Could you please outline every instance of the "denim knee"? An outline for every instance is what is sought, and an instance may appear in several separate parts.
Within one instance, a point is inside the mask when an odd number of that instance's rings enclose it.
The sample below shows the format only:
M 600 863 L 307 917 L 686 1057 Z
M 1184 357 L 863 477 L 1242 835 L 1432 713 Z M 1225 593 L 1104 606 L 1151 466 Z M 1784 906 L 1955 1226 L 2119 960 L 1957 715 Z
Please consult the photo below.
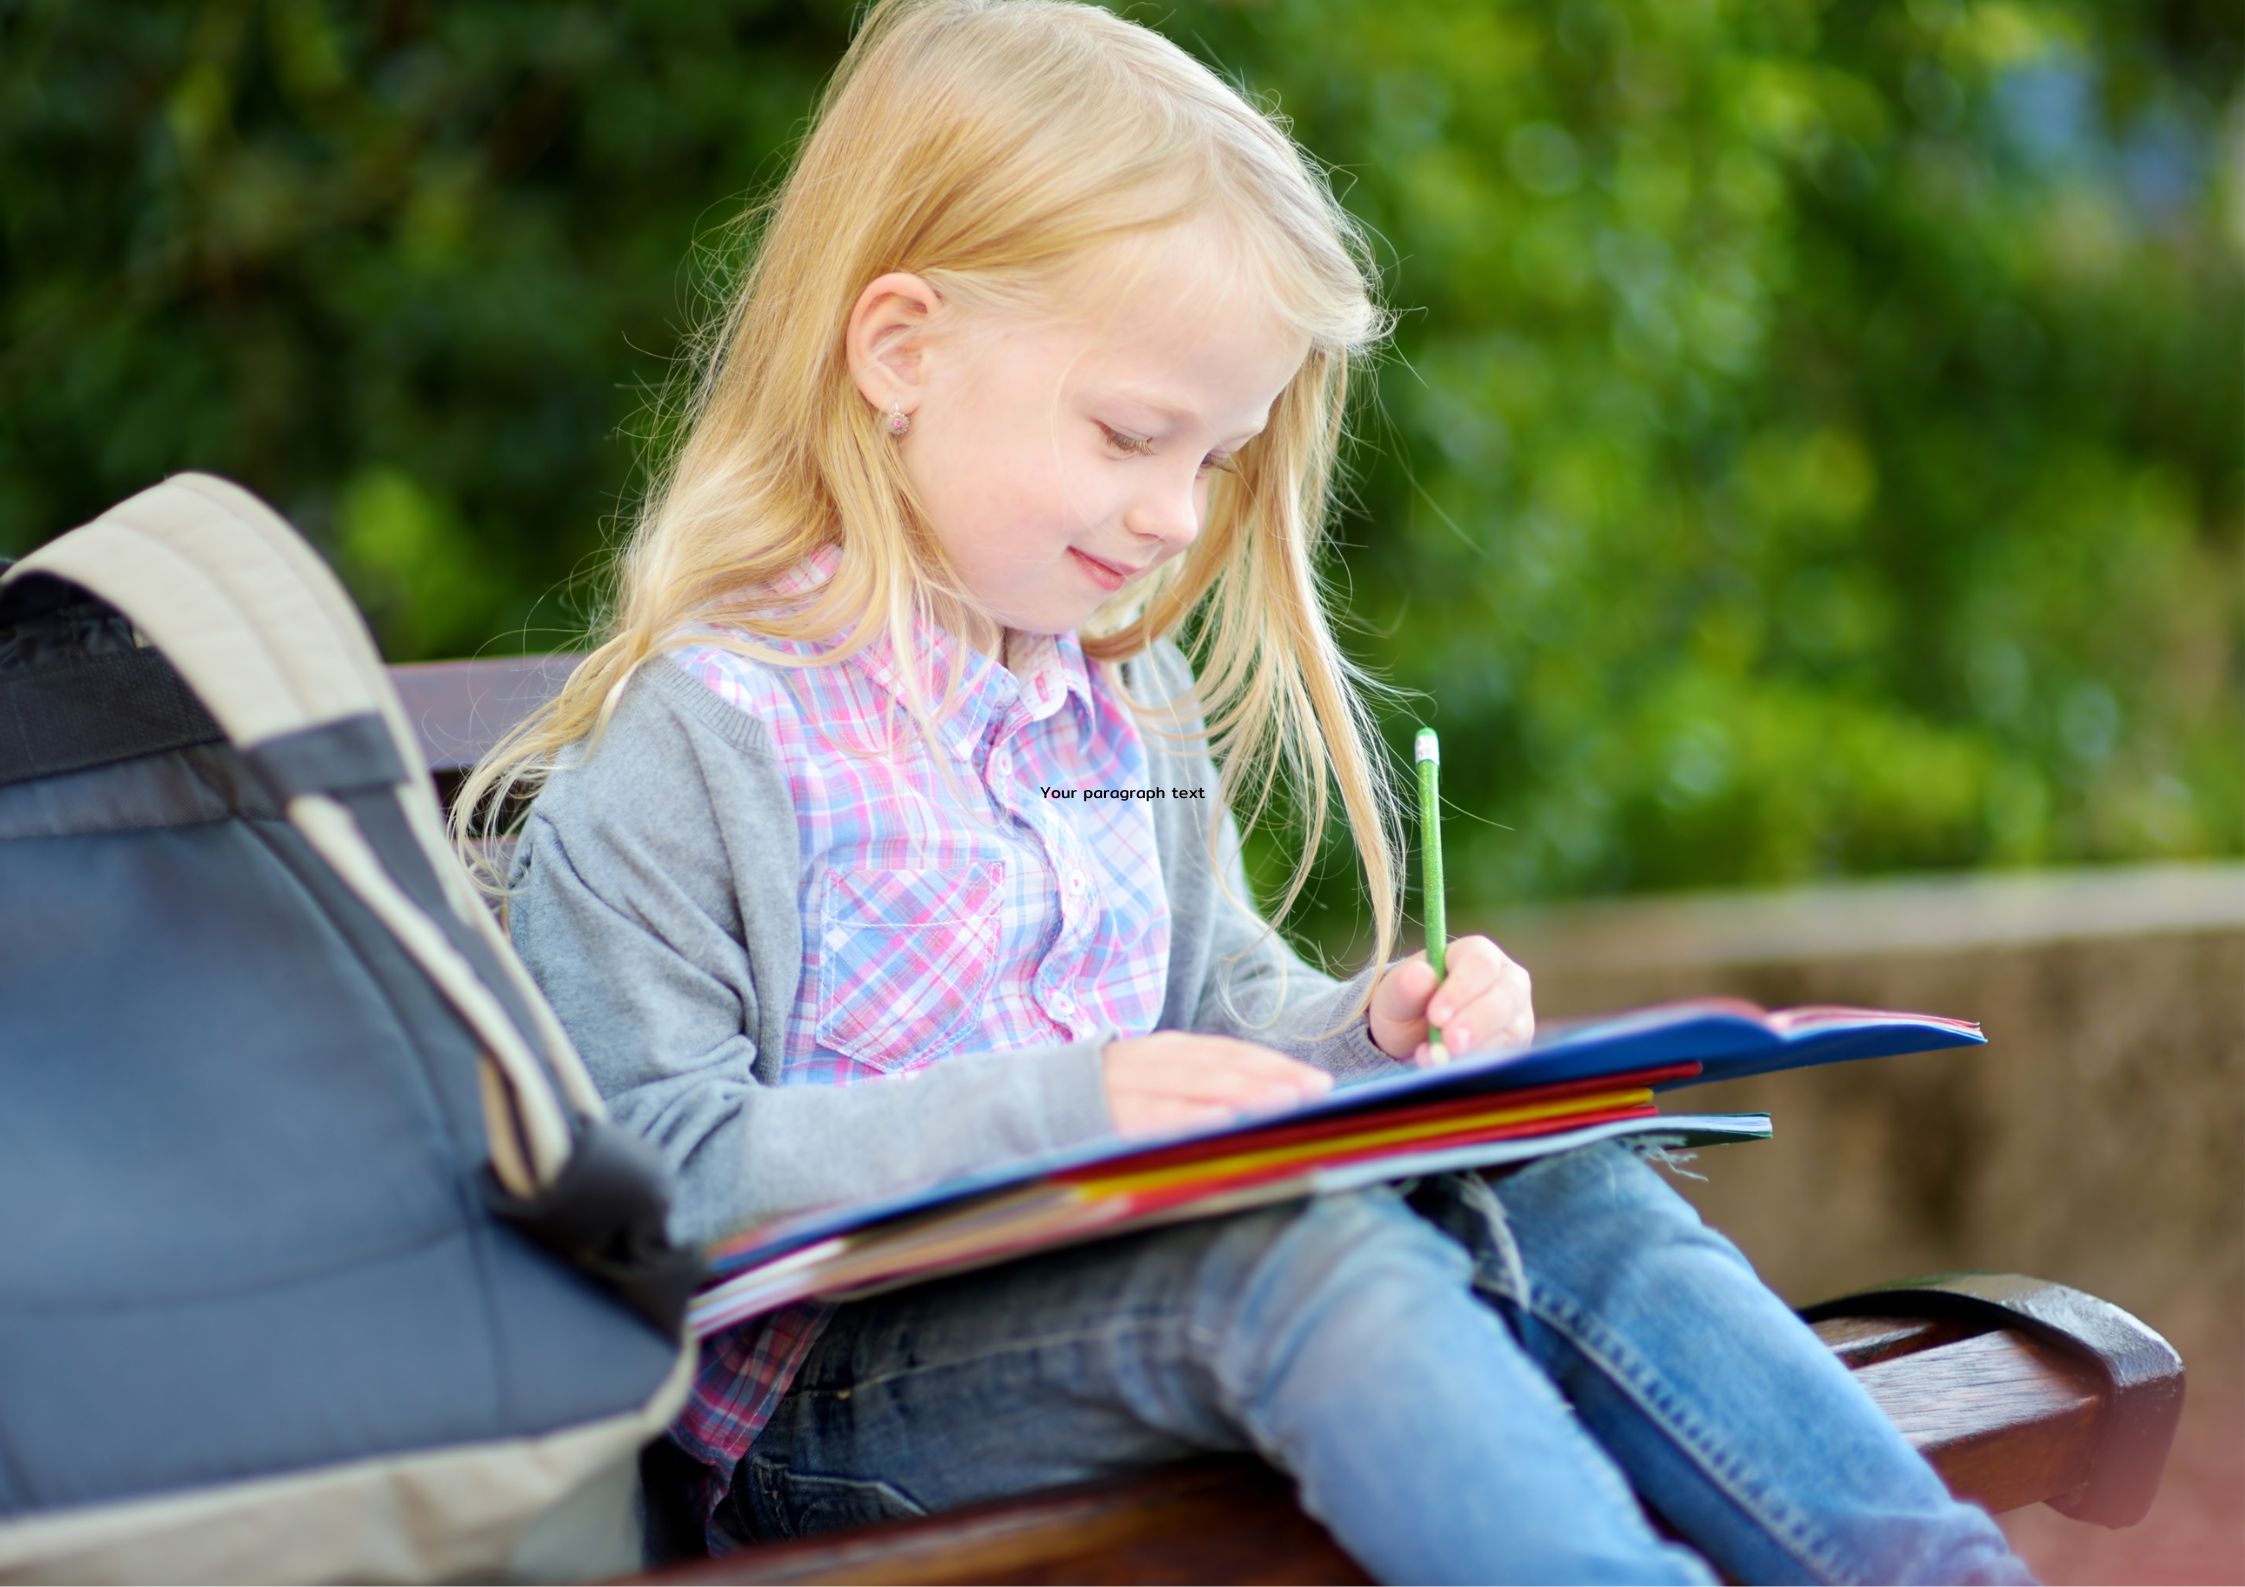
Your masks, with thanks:
M 1205 1255 L 1190 1331 L 1194 1346 L 1236 1409 L 1260 1395 L 1308 1331 L 1379 1313 L 1406 1317 L 1430 1295 L 1468 1292 L 1474 1265 L 1468 1252 L 1416 1214 L 1394 1186 L 1383 1184 L 1237 1214 L 1225 1219 Z
M 1747 1257 L 1722 1234 L 1699 1219 L 1699 1211 L 1662 1173 L 1617 1139 L 1543 1158 L 1490 1185 L 1531 1265 L 1552 1263 L 1602 1270 L 1624 1255 L 1638 1255 L 1662 1248 L 1703 1248 L 1752 1273 Z
M 1675 1232 L 1706 1233 L 1726 1246 L 1730 1243 L 1703 1221 L 1698 1210 L 1669 1176 L 1627 1141 L 1609 1140 L 1532 1163 L 1494 1187 L 1508 1209 L 1522 1220 L 1562 1209 L 1570 1232 L 1589 1221 L 1617 1229 L 1659 1226 Z

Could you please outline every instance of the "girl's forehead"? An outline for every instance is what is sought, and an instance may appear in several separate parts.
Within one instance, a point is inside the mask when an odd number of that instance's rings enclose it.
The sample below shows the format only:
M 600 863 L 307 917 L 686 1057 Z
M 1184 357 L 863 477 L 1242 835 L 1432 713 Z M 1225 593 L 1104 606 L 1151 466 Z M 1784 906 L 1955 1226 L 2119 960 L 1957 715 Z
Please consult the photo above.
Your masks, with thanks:
M 1240 279 L 1215 280 L 1174 275 L 1146 282 L 1141 289 L 1100 307 L 1076 328 L 1087 360 L 1123 366 L 1156 365 L 1147 371 L 1126 367 L 1124 372 L 1158 376 L 1164 364 L 1195 364 L 1216 350 L 1236 356 L 1256 350 L 1279 359 L 1291 348 L 1296 364 L 1307 351 L 1307 339 L 1278 313 L 1274 304 Z
M 1011 326 L 993 325 L 989 346 L 1003 362 L 1026 374 L 1041 367 L 1057 399 L 1126 396 L 1168 419 L 1203 423 L 1224 435 L 1260 427 L 1270 404 L 1308 357 L 1309 340 L 1281 316 L 1237 248 L 1214 227 L 1188 225 L 1111 244 L 1091 256 L 1045 297 L 1041 312 Z
M 1109 326 L 1118 338 L 1141 337 L 1176 330 L 1179 320 L 1225 321 L 1271 318 L 1272 291 L 1248 249 L 1232 227 L 1208 215 L 1195 220 L 1115 240 L 1085 256 L 1066 289 L 1071 308 L 1087 322 Z
M 1227 432 L 1245 419 L 1249 429 L 1260 425 L 1263 411 L 1299 369 L 1309 352 L 1307 339 L 1261 305 L 1214 302 L 1123 305 L 1104 323 L 1076 328 L 1068 366 L 1068 386 L 1131 397 L 1171 418 L 1196 418 Z

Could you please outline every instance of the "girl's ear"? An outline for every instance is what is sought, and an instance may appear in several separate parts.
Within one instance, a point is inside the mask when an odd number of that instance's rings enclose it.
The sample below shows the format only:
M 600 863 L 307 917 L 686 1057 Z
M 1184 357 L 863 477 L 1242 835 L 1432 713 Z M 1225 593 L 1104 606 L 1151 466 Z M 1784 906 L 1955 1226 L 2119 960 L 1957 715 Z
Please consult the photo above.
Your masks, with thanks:
M 943 307 L 941 296 L 922 277 L 906 272 L 891 272 L 874 279 L 862 291 L 851 312 L 846 333 L 846 351 L 854 383 L 871 406 L 879 412 L 899 405 L 907 415 L 916 408 L 927 380 L 926 357 L 931 344 L 924 332 Z

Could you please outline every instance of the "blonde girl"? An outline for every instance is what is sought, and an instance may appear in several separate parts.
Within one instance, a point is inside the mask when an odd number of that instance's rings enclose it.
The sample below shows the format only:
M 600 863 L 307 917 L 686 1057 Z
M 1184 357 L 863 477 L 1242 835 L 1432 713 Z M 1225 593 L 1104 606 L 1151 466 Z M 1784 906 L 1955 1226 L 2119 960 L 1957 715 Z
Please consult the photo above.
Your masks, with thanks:
M 1422 952 L 1397 961 L 1399 811 L 1365 702 L 1378 688 L 1334 643 L 1321 570 L 1352 374 L 1388 333 L 1362 236 L 1278 121 L 1154 32 L 1068 0 L 879 0 L 865 13 L 700 362 L 675 445 L 622 555 L 612 613 L 560 697 L 480 766 L 457 803 L 458 839 L 493 835 L 508 796 L 532 799 L 505 884 L 512 936 L 613 1104 L 676 1168 L 681 1240 L 1104 1136 L 1153 1134 L 1288 1102 L 1426 1056 L 1430 1016 L 1456 1048 L 1533 1033 L 1528 974 L 1483 935 L 1455 941 L 1440 990 Z M 1956 1502 L 1820 1343 L 1642 1159 L 1616 1146 L 1157 1229 L 847 1302 L 811 1301 L 712 1338 L 673 1442 L 691 1462 L 693 1515 L 712 1551 L 1081 1480 L 1211 1450 L 1257 1450 L 1364 1566 L 1387 1581 L 2027 1580 L 1984 1512 Z M 1298 961 L 1251 902 L 1239 843 L 1283 782 L 1311 829 L 1279 913 L 1302 886 L 1337 790 L 1373 905 L 1375 952 L 1344 982 Z

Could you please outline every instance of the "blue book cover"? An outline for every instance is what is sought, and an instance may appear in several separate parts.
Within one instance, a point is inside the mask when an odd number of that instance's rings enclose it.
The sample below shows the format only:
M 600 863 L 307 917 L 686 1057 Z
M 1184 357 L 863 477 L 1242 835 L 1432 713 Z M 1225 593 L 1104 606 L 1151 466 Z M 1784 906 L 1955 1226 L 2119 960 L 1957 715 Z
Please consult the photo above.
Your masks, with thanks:
M 1347 1109 L 1408 1094 L 1418 1100 L 1602 1076 L 1687 1060 L 1703 1066 L 1695 1076 L 1658 1083 L 1658 1091 L 1787 1069 L 1985 1043 L 1978 1024 L 1946 1016 L 1824 1005 L 1770 1011 L 1739 998 L 1707 998 L 1651 1006 L 1610 1016 L 1560 1022 L 1541 1028 L 1528 1046 L 1480 1048 L 1459 1056 L 1444 1068 L 1360 1079 L 1310 1104 L 1304 1112 Z
M 1408 1067 L 1339 1084 L 1325 1096 L 1288 1108 L 1154 1137 L 1108 1137 L 867 1201 L 811 1211 L 745 1231 L 710 1248 L 711 1269 L 719 1280 L 826 1238 L 1030 1183 L 1066 1169 L 1111 1162 L 1189 1142 L 1249 1141 L 1256 1132 L 1327 1117 L 1373 1116 L 1403 1106 L 1481 1096 L 1500 1100 L 1507 1091 L 1631 1074 L 1688 1061 L 1701 1066 L 1696 1074 L 1653 1083 L 1658 1091 L 1786 1069 L 1984 1043 L 1979 1025 L 1948 1016 L 1820 1005 L 1771 1012 L 1739 998 L 1707 998 L 1649 1006 L 1609 1016 L 1549 1023 L 1525 1046 L 1476 1048 L 1433 1070 Z M 1575 1141 L 1549 1136 L 1496 1153 L 1472 1147 L 1357 1167 L 1314 1188 L 1434 1171 L 1436 1160 L 1451 1168 L 1514 1159 L 1526 1152 L 1563 1150 Z M 1766 1137 L 1769 1121 L 1761 1115 L 1693 1116 L 1700 1142 Z M 1662 1120 L 1635 1121 L 1620 1133 L 1650 1133 Z

